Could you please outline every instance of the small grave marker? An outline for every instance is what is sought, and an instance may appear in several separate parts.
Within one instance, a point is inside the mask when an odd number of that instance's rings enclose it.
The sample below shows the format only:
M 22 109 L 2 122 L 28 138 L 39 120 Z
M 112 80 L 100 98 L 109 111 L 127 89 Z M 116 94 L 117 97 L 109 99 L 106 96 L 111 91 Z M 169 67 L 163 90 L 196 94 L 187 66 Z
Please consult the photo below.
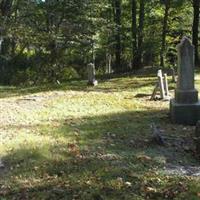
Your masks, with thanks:
M 167 74 L 164 74 L 164 78 L 163 75 L 162 70 L 158 70 L 157 76 L 158 78 L 158 82 L 157 82 L 151 97 L 151 100 L 155 100 L 156 99 L 156 95 L 159 90 L 160 95 L 160 99 L 165 100 L 169 100 L 170 96 L 169 98 L 169 94 L 168 83 Z
M 165 97 L 169 97 L 169 93 L 168 82 L 168 78 L 166 72 L 164 75 L 164 87 L 165 93 Z

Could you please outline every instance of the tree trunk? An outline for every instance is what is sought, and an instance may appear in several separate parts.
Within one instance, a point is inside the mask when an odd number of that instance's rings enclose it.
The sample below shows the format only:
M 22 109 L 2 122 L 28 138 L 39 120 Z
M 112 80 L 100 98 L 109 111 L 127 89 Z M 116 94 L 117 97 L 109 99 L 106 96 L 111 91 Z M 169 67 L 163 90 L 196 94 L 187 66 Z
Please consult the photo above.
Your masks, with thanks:
M 132 69 L 133 71 L 136 67 L 137 68 L 135 61 L 136 61 L 135 59 L 137 52 L 137 7 L 136 0 L 132 0 L 131 2 L 132 10 Z
M 115 0 L 115 16 L 114 14 L 115 22 L 115 59 L 116 57 L 115 64 L 115 70 L 116 72 L 120 72 L 122 71 L 121 66 L 121 0 Z
M 112 72 L 111 64 L 112 60 L 112 56 L 108 51 L 106 54 L 106 66 L 105 73 L 107 74 L 111 74 Z
M 144 23 L 145 11 L 144 13 L 145 7 L 145 0 L 140 0 L 140 4 L 139 19 L 139 28 L 138 32 L 139 30 L 138 35 L 138 67 L 142 67 L 142 62 L 143 46 L 143 35 Z
M 134 43 L 134 45 L 136 48 L 136 50 L 133 62 L 134 69 L 138 69 L 142 67 L 142 63 L 143 45 L 143 34 L 144 28 L 145 10 L 145 0 L 140 0 L 139 20 L 139 22 L 138 31 L 136 27 L 136 34 L 136 38 L 137 44 L 135 45 Z M 133 3 L 132 10 L 132 15 L 136 12 L 136 8 L 134 8 L 134 2 L 131 3 Z M 135 30 L 132 30 L 133 38 L 135 37 Z M 131 20 L 136 21 L 135 16 L 132 16 L 133 19 Z M 136 26 L 135 25 L 136 22 L 131 22 L 133 23 L 132 26 Z M 134 38 L 133 41 L 135 40 Z M 134 29 L 133 27 L 132 29 Z
M 160 57 L 160 66 L 163 67 L 165 66 L 165 59 L 166 43 L 166 38 L 168 26 L 169 11 L 170 9 L 170 0 L 165 0 L 165 12 L 163 20 L 163 23 L 162 38 L 161 50 Z
M 194 14 L 193 22 L 193 26 L 192 30 L 193 34 L 193 44 L 195 47 L 195 65 L 198 66 L 199 64 L 198 46 L 198 41 L 199 25 L 199 14 L 200 4 L 200 0 L 193 0 L 193 16 Z

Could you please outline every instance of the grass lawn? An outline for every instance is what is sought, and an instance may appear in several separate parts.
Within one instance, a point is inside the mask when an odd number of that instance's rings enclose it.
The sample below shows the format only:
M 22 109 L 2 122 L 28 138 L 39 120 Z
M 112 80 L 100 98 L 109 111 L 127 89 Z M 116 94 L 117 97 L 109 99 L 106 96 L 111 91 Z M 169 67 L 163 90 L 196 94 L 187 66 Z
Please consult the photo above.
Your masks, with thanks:
M 106 81 L 101 81 L 96 88 L 87 87 L 85 81 L 73 81 L 63 85 L 54 87 L 23 88 L 5 87 L 0 87 L 0 156 L 6 168 L 0 170 L 0 200 L 15 199 L 36 199 L 97 200 L 113 200 L 174 199 L 182 199 L 191 200 L 200 199 L 200 184 L 199 177 L 171 175 L 167 174 L 164 169 L 167 164 L 185 166 L 185 165 L 196 166 L 200 165 L 191 150 L 182 145 L 171 142 L 165 146 L 159 146 L 151 141 L 152 132 L 150 126 L 154 122 L 162 131 L 166 135 L 178 138 L 191 138 L 195 128 L 171 124 L 168 116 L 169 110 L 169 102 L 157 101 L 149 101 L 155 82 L 155 77 L 141 76 L 130 76 L 132 77 L 116 78 Z M 197 88 L 200 89 L 200 76 L 197 76 Z M 174 85 L 170 83 L 171 93 L 173 94 Z

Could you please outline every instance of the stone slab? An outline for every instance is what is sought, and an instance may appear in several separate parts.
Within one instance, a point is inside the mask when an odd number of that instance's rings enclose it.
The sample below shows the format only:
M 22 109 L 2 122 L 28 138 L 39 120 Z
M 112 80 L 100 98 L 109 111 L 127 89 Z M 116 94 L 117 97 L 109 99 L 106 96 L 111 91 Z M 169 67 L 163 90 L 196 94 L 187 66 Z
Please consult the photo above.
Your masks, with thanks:
M 173 123 L 181 124 L 186 125 L 196 125 L 197 121 L 200 120 L 200 101 L 196 102 L 198 103 L 190 104 L 184 104 L 176 103 L 174 99 L 170 101 L 170 116 Z

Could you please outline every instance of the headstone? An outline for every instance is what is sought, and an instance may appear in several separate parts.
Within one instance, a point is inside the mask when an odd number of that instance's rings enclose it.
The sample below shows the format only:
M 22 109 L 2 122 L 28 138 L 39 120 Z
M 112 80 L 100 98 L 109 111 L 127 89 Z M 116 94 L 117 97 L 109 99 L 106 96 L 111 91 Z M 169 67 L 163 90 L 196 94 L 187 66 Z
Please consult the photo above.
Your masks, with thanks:
M 164 75 L 164 81 L 163 79 L 164 83 L 165 97 L 168 98 L 169 98 L 170 95 L 169 94 L 168 79 L 166 72 Z
M 164 100 L 168 100 L 170 99 L 169 94 L 168 84 L 167 73 L 166 75 L 165 73 L 163 78 L 162 70 L 158 70 L 157 76 L 158 78 L 158 82 L 157 82 L 151 97 L 151 100 L 155 100 L 156 98 L 157 91 L 159 91 L 160 95 L 160 98 L 158 99 Z
M 194 60 L 194 47 L 191 42 L 187 37 L 184 37 L 181 42 L 177 47 L 178 53 L 178 78 L 177 85 L 175 91 L 175 97 L 170 103 L 170 112 L 171 118 L 174 123 L 177 123 L 187 125 L 195 125 L 198 120 L 199 118 L 200 120 L 200 103 L 198 99 L 198 92 L 194 87 L 194 67 L 195 69 Z
M 89 63 L 87 67 L 88 77 L 88 85 L 93 86 L 99 85 L 98 84 L 98 82 L 95 78 L 95 68 L 94 64 L 90 63 L 90 65 Z
M 165 92 L 163 80 L 162 70 L 158 70 L 158 74 L 157 74 L 159 82 L 159 86 L 160 90 L 161 99 L 165 99 Z

